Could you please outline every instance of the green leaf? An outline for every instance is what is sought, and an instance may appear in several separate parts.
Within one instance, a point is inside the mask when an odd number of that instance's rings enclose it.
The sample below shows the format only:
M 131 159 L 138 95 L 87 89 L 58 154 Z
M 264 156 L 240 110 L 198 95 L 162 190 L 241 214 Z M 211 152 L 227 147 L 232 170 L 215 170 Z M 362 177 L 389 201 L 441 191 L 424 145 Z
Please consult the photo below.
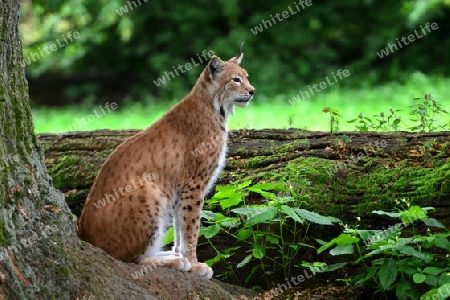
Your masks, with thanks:
M 212 197 L 217 198 L 227 198 L 231 197 L 236 194 L 240 194 L 236 192 L 237 190 L 237 186 L 235 185 L 226 185 L 224 186 L 216 186 L 216 194 Z
M 236 217 L 226 217 L 220 220 L 217 220 L 217 222 L 221 225 L 219 226 L 233 228 L 238 226 L 240 223 L 240 219 Z
M 299 245 L 293 244 L 289 244 L 288 247 L 293 248 L 291 249 L 297 250 L 299 247 Z
M 422 253 L 417 251 L 417 250 L 410 246 L 401 246 L 397 247 L 398 251 L 404 254 L 416 257 L 421 259 L 427 262 L 431 261 L 433 258 L 433 256 L 431 254 L 427 253 Z
M 202 210 L 201 213 L 201 217 L 207 220 L 215 220 L 216 218 L 216 213 L 213 212 L 208 210 Z
M 446 268 L 429 267 L 425 267 L 423 271 L 423 273 L 435 275 L 438 275 L 446 271 Z
M 313 274 L 318 273 L 326 272 L 327 266 L 325 263 L 321 262 L 316 262 L 310 263 L 302 261 L 301 266 L 309 269 Z
M 253 235 L 253 231 L 248 229 L 242 229 L 238 230 L 238 231 L 236 235 L 238 241 L 242 241 L 247 239 L 251 237 Z
M 263 208 L 255 209 L 254 212 L 250 215 L 249 215 L 247 220 L 246 220 L 245 224 L 249 224 L 260 223 L 270 220 L 272 220 L 276 215 L 278 211 L 277 208 L 273 207 L 261 207 Z
M 329 221 L 333 223 L 338 223 L 342 221 L 338 218 L 337 218 L 330 216 L 326 216 L 326 217 Z
M 273 244 L 278 245 L 279 243 L 278 238 L 274 237 L 270 235 L 267 235 L 266 237 L 266 241 Z
M 277 198 L 276 194 L 272 193 L 273 192 L 268 192 L 261 190 L 253 190 L 253 192 L 255 192 L 259 194 L 264 198 L 270 200 L 275 200 Z M 252 191 L 251 188 L 248 190 Z
M 296 198 L 291 196 L 277 196 L 275 200 L 273 201 L 277 204 L 281 204 L 285 203 L 294 202 L 296 201 Z
M 304 219 L 308 220 L 313 223 L 324 225 L 332 225 L 333 223 L 326 217 L 314 212 L 309 211 L 304 209 L 294 208 L 294 209 L 299 216 Z
M 356 230 L 356 231 L 360 237 L 363 241 L 368 241 L 369 243 L 373 241 L 368 240 L 370 239 L 370 238 L 375 236 L 377 234 L 381 232 L 380 230 Z
M 361 239 L 352 236 L 352 235 L 344 233 L 342 233 L 337 237 L 332 240 L 318 249 L 317 252 L 319 254 L 322 252 L 335 244 L 339 245 L 337 246 L 342 246 L 354 243 L 356 243 Z
M 411 291 L 412 289 L 411 285 L 407 280 L 403 278 L 395 285 L 396 287 L 396 293 L 397 299 L 402 300 L 406 300 L 411 298 L 409 297 L 408 297 L 410 289 Z
M 223 199 L 219 201 L 220 205 L 222 209 L 226 209 L 230 207 L 235 206 L 243 201 L 243 200 L 242 196 L 238 195 L 234 197 L 233 198 Z
M 435 275 L 426 275 L 425 283 L 430 286 L 434 286 L 434 287 L 438 286 L 438 277 Z
M 247 189 L 248 190 L 259 194 L 265 198 L 270 200 L 274 200 L 277 196 L 273 193 L 265 191 L 265 190 L 286 191 L 286 187 L 285 187 L 284 183 L 268 183 L 264 184 L 256 184 Z
M 297 222 L 303 224 L 303 221 L 297 214 L 294 210 L 294 209 L 286 205 L 282 205 L 280 210 L 289 216 Z
M 362 279 L 359 280 L 354 283 L 357 284 L 363 283 L 372 278 L 376 273 L 378 269 L 376 268 L 369 268 L 369 272 L 367 272 L 366 276 Z
M 424 221 L 427 217 L 427 213 L 424 209 L 419 206 L 411 206 L 408 211 L 404 211 L 400 212 L 401 214 L 401 219 L 403 220 L 404 224 L 409 224 L 415 221 L 420 220 Z
M 349 234 L 342 234 L 337 238 L 336 243 L 339 246 L 341 246 L 356 243 L 360 241 L 360 239 Z
M 414 283 L 419 284 L 424 282 L 426 278 L 427 277 L 423 274 L 421 273 L 417 273 L 413 275 L 413 279 Z
M 449 294 L 450 290 L 450 284 L 448 283 L 443 285 L 438 288 L 438 295 L 444 295 L 444 297 L 446 297 L 450 296 Z
M 433 288 L 435 289 L 432 289 L 427 292 L 420 297 L 420 300 L 427 300 L 436 299 L 440 299 L 440 297 L 438 295 L 438 288 Z M 437 295 L 436 296 L 436 297 L 433 296 Z
M 448 283 L 450 284 L 450 273 L 442 273 L 439 278 L 438 284 L 441 285 Z
M 211 267 L 216 263 L 225 259 L 229 258 L 231 255 L 230 253 L 217 253 L 217 254 L 214 258 L 204 261 L 207 265 Z M 240 248 L 240 246 L 236 246 L 238 247 L 234 247 L 226 249 L 227 251 L 228 252 L 234 251 Z
M 386 215 L 393 218 L 398 218 L 402 215 L 399 213 L 395 213 L 387 212 L 379 210 L 375 210 L 371 212 L 379 215 Z
M 322 246 L 326 245 L 328 243 L 320 239 L 316 238 L 314 240 L 319 244 Z
M 209 226 L 208 226 L 204 232 L 203 233 L 205 238 L 209 238 L 207 239 L 214 237 L 220 230 L 220 225 L 218 224 L 214 224 Z
M 315 249 L 315 247 L 309 244 L 298 242 L 297 245 L 304 247 L 308 247 L 314 249 Z
M 420 299 L 421 300 L 439 299 L 440 300 L 447 299 L 449 295 L 450 288 L 450 284 L 445 284 L 437 288 L 435 288 L 430 290 L 421 296 Z
M 324 267 L 320 268 L 319 273 L 327 272 L 331 272 L 337 270 L 346 265 L 347 265 L 347 262 L 340 262 L 342 263 L 337 263 L 329 265 L 327 265 Z
M 450 236 L 450 231 L 448 231 L 446 232 L 433 234 L 435 235 L 432 235 L 438 238 L 442 238 L 440 237 L 445 238 L 446 238 Z
M 256 206 L 250 206 L 252 207 L 246 206 L 248 207 L 240 207 L 230 210 L 233 212 L 239 215 L 243 215 L 247 216 L 254 213 L 257 210 L 261 208 Z
M 238 183 L 238 188 L 241 189 L 248 187 L 252 182 L 252 180 L 248 180 L 244 182 L 243 182 L 239 184 Z
M 256 192 L 260 190 L 269 190 L 282 191 L 286 191 L 286 187 L 285 187 L 284 183 L 280 182 L 277 182 L 273 183 L 259 183 L 254 185 L 249 188 L 249 190 Z
M 330 254 L 334 256 L 348 254 L 353 254 L 354 252 L 354 246 L 351 244 L 347 244 L 349 245 L 338 246 L 334 248 L 330 251 Z
M 239 204 L 243 199 L 241 193 L 237 192 L 237 186 L 235 185 L 228 185 L 224 186 L 216 186 L 216 192 L 212 199 L 208 200 L 207 201 L 208 204 L 220 203 L 220 204 L 223 209 Z
M 445 229 L 446 228 L 445 225 L 444 225 L 436 219 L 434 218 L 427 218 L 423 220 L 424 224 L 430 227 L 436 227 Z
M 167 245 L 173 242 L 174 240 L 174 227 L 170 227 L 166 232 L 163 237 L 162 242 L 162 246 Z
M 251 261 L 252 255 L 250 254 L 248 255 L 239 263 L 238 263 L 236 268 L 240 268 L 243 267 L 248 264 Z
M 386 260 L 385 258 L 379 272 L 380 283 L 383 289 L 386 290 L 394 283 L 397 277 L 397 264 L 394 258 L 388 258 Z
M 257 258 L 258 259 L 262 259 L 265 255 L 265 248 L 263 246 L 255 244 L 253 249 L 252 252 L 253 257 Z

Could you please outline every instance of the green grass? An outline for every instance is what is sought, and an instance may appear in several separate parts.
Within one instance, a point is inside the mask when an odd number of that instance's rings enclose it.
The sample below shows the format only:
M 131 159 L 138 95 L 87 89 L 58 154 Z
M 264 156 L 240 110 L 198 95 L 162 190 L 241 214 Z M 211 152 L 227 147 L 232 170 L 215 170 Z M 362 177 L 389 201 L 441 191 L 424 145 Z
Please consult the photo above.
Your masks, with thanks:
M 429 78 L 419 73 L 412 75 L 409 81 L 405 84 L 391 83 L 376 87 L 360 89 L 341 89 L 337 84 L 327 88 L 293 105 L 288 102 L 297 92 L 277 96 L 256 94 L 250 105 L 244 109 L 236 107 L 234 116 L 229 116 L 229 129 L 244 129 L 283 128 L 294 127 L 311 130 L 329 131 L 329 117 L 321 111 L 328 106 L 338 110 L 342 117 L 340 122 L 339 131 L 355 130 L 354 124 L 348 124 L 346 121 L 356 118 L 359 112 L 369 117 L 377 116 L 382 110 L 387 114 L 390 107 L 403 110 L 400 114 L 405 124 L 399 128 L 405 130 L 412 124 L 409 120 L 409 114 L 411 110 L 408 106 L 414 103 L 413 98 L 422 97 L 427 93 L 431 93 L 442 105 L 445 110 L 450 111 L 450 100 L 447 96 L 450 92 L 450 79 L 436 78 Z M 67 107 L 62 109 L 50 108 L 33 108 L 33 117 L 36 133 L 63 133 L 69 131 L 85 131 L 99 129 L 143 129 L 149 126 L 164 114 L 176 101 L 165 104 L 124 104 L 113 110 L 103 115 L 100 107 L 105 103 L 99 103 L 95 106 L 87 107 Z M 94 109 L 100 117 L 95 117 L 89 122 L 77 124 L 78 120 L 95 114 Z M 450 119 L 447 114 L 443 121 L 448 123 Z M 307 87 L 299 87 L 299 89 L 305 91 Z M 289 126 L 289 120 L 293 120 Z

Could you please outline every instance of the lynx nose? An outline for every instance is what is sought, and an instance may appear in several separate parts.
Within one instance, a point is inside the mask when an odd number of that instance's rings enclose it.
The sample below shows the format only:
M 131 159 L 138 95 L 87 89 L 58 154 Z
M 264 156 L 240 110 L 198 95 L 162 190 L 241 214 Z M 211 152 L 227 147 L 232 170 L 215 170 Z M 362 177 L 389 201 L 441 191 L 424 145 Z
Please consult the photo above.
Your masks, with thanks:
M 253 95 L 255 91 L 255 90 L 256 89 L 252 89 L 247 92 L 251 95 Z

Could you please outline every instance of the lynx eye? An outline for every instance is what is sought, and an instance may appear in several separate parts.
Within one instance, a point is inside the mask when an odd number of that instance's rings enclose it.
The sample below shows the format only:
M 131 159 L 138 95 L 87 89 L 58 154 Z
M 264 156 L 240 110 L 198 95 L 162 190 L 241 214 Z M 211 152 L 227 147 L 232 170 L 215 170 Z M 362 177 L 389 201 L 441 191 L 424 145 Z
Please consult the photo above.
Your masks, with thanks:
M 234 78 L 231 79 L 235 82 L 239 82 L 238 83 L 242 82 L 240 78 L 238 77 Z

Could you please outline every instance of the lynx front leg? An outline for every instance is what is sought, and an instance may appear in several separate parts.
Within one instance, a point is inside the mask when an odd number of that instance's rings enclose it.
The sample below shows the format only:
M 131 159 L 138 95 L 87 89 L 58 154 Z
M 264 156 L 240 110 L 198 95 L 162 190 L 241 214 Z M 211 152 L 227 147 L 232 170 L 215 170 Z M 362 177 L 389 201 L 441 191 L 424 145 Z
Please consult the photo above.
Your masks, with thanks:
M 192 266 L 191 267 L 190 272 L 192 272 L 208 279 L 212 278 L 213 272 L 211 268 L 207 264 L 198 262 L 196 252 L 200 223 L 200 216 L 203 205 L 203 192 L 200 185 L 187 185 L 183 191 L 182 190 L 181 204 L 180 208 L 178 212 L 179 222 L 180 251 L 184 257 L 188 259 Z

